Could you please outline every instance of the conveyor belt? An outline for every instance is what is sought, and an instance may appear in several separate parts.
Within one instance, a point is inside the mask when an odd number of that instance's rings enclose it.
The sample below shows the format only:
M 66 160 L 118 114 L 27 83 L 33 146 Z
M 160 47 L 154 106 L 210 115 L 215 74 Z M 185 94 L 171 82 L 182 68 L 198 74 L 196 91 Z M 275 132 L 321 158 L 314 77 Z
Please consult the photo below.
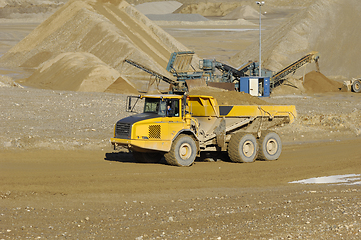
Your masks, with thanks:
M 128 59 L 125 59 L 124 61 L 144 71 L 154 76 L 158 79 L 162 80 L 170 84 L 176 84 L 177 82 L 158 73 L 138 63 Z
M 319 57 L 319 53 L 317 52 L 311 52 L 305 56 L 278 72 L 272 76 L 272 83 L 271 81 L 272 87 L 273 87 L 281 84 L 282 82 L 281 81 L 288 75 L 295 72 L 298 69 L 304 65 L 313 61 L 315 61 L 317 66 L 317 70 L 319 71 L 318 61 Z

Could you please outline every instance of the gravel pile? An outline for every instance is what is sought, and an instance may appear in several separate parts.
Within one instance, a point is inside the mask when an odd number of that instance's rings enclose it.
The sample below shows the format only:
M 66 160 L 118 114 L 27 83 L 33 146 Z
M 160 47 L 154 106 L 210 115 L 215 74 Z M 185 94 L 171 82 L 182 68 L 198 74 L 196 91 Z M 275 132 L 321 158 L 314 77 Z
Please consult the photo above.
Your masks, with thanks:
M 206 18 L 199 14 L 148 14 L 150 15 L 146 15 L 150 20 L 155 21 L 182 21 L 191 22 L 208 21 L 210 20 Z
M 149 2 L 136 5 L 135 8 L 142 13 L 146 15 L 149 14 L 168 14 L 172 13 L 182 6 L 183 4 L 179 2 L 175 1 L 162 1 L 158 2 L 154 1 L 156 2 Z

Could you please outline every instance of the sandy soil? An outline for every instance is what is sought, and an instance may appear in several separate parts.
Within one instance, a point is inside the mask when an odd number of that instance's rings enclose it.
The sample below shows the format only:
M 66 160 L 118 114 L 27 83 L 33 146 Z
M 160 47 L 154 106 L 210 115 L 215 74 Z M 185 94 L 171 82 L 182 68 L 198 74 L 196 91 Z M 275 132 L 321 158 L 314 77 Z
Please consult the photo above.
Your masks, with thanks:
M 135 164 L 131 154 L 125 151 L 114 152 L 109 143 L 115 121 L 130 114 L 125 111 L 125 95 L 112 93 L 60 91 L 19 87 L 6 77 L 1 77 L 0 94 L 0 239 L 93 239 L 241 239 L 359 239 L 361 234 L 360 214 L 361 198 L 361 185 L 321 184 L 293 184 L 289 182 L 308 178 L 344 174 L 360 174 L 361 94 L 340 92 L 306 93 L 299 90 L 292 92 L 293 86 L 283 86 L 272 98 L 262 99 L 260 103 L 296 105 L 298 117 L 295 123 L 274 129 L 282 136 L 283 152 L 279 160 L 270 162 L 258 161 L 251 164 L 234 164 L 224 158 L 216 162 L 202 162 L 198 159 L 192 167 L 182 168 L 169 166 L 164 162 L 157 164 Z M 213 57 L 226 62 L 236 52 L 246 49 L 258 38 L 257 30 L 235 31 L 239 26 L 199 26 L 178 26 L 166 25 L 165 31 L 189 48 L 196 51 L 200 57 Z M 0 55 L 5 53 L 42 22 L 31 21 L 23 22 L 6 20 L 1 25 Z M 264 26 L 266 35 L 297 10 L 286 8 L 269 16 Z M 0 73 L 15 78 L 22 78 L 30 76 L 24 69 L 10 69 L 1 68 Z M 307 74 L 305 81 L 317 78 L 333 90 L 340 86 L 316 73 Z M 237 100 L 237 104 L 253 102 L 252 98 L 232 95 L 232 99 L 222 98 L 221 101 Z M 308 6 L 314 1 L 294 1 L 300 9 Z M 277 1 L 280 7 L 293 1 Z M 300 86 L 300 80 L 294 78 L 293 83 Z M 95 63 L 103 65 L 97 58 Z
M 115 154 L 105 151 L 52 151 L 48 150 L 14 151 L 2 151 L 1 166 L 2 171 L 1 178 L 2 190 L 0 194 L 0 218 L 1 224 L 0 237 L 4 239 L 25 238 L 71 238 L 174 239 L 282 239 L 286 238 L 307 239 L 359 239 L 361 233 L 360 216 L 360 204 L 361 190 L 359 186 L 332 185 L 309 185 L 289 184 L 288 182 L 309 177 L 360 172 L 359 162 L 360 148 L 354 147 L 361 143 L 359 140 L 320 144 L 292 145 L 286 146 L 280 159 L 275 162 L 258 162 L 251 164 L 237 164 L 226 162 L 207 163 L 199 162 L 189 168 L 178 168 L 160 164 L 135 164 L 127 153 Z
M 27 238 L 83 238 L 162 239 L 228 239 L 335 238 L 358 239 L 361 232 L 360 222 L 360 185 L 306 185 L 292 184 L 288 182 L 308 178 L 332 175 L 360 173 L 359 155 L 361 108 L 359 94 L 335 93 L 299 96 L 292 95 L 265 99 L 272 104 L 296 104 L 299 116 L 294 124 L 277 129 L 283 140 L 283 153 L 278 161 L 270 162 L 257 161 L 251 164 L 233 164 L 225 158 L 217 162 L 197 162 L 190 168 L 171 167 L 162 162 L 158 164 L 139 164 L 134 162 L 132 155 L 126 152 L 115 153 L 110 147 L 109 140 L 115 122 L 128 114 L 124 111 L 125 96 L 119 94 L 71 92 L 15 88 L 0 88 L 1 102 L 1 124 L 0 167 L 1 171 L 0 210 L 0 239 Z

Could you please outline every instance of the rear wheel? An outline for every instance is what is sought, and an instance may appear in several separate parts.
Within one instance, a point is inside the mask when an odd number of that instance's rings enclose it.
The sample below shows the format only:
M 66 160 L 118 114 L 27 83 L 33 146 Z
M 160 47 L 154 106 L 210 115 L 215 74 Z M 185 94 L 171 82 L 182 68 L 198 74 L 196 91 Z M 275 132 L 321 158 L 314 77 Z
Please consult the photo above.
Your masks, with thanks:
M 353 92 L 359 93 L 360 91 L 361 93 L 361 82 L 359 80 L 355 80 L 352 85 L 352 88 Z
M 141 163 L 159 163 L 162 157 L 162 154 L 157 152 L 139 152 L 133 151 L 133 156 L 136 161 L 136 162 Z
M 282 143 L 280 138 L 278 134 L 274 132 L 269 132 L 262 136 L 259 140 L 260 150 L 259 149 L 258 159 L 271 161 L 272 160 L 277 160 L 279 157 L 281 153 L 282 149 Z
M 196 157 L 197 153 L 197 147 L 194 139 L 187 135 L 183 135 L 183 134 L 178 136 L 172 144 L 170 151 L 164 155 L 165 159 L 166 160 L 168 164 L 176 166 L 188 166 L 192 165 Z
M 246 163 L 250 162 L 254 162 L 256 158 L 258 149 L 257 141 L 254 135 L 251 134 L 237 133 L 231 136 L 228 148 L 228 154 L 232 162 L 242 162 Z

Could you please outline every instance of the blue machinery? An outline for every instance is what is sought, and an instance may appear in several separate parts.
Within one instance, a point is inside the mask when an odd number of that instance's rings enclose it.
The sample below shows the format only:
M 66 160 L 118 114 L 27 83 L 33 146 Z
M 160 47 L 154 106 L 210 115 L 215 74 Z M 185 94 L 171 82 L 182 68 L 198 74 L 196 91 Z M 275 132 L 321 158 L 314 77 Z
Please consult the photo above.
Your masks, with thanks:
M 317 67 L 317 71 L 319 71 L 319 66 L 318 64 L 319 56 L 318 52 L 312 52 L 303 57 L 276 73 L 266 69 L 262 69 L 262 77 L 259 77 L 259 66 L 258 62 L 248 62 L 241 66 L 237 69 L 228 65 L 217 61 L 213 59 L 202 59 L 199 63 L 199 68 L 203 71 L 196 71 L 191 64 L 194 53 L 193 51 L 186 51 L 182 52 L 176 52 L 172 53 L 169 61 L 166 70 L 172 74 L 176 80 L 171 79 L 160 74 L 142 65 L 126 58 L 126 62 L 154 76 L 157 80 L 161 80 L 171 84 L 171 93 L 183 93 L 187 91 L 192 87 L 209 85 L 210 86 L 249 93 L 253 96 L 265 97 L 269 97 L 272 89 L 280 85 L 285 81 L 285 77 L 294 72 L 301 67 L 314 61 Z M 216 74 L 216 69 L 220 71 L 222 75 Z

